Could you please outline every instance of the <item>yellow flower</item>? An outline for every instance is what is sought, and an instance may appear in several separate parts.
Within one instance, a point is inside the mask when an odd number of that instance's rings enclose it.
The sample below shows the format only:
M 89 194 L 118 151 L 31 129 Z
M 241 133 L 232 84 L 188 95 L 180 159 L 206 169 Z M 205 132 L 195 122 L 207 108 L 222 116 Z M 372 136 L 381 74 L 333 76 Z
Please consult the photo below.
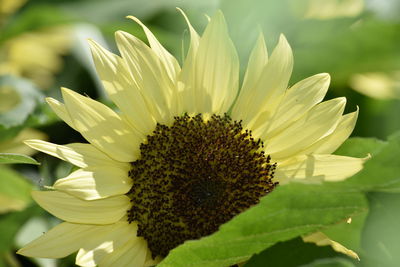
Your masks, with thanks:
M 372 72 L 355 74 L 351 77 L 350 82 L 350 86 L 355 90 L 360 93 L 373 98 L 380 99 L 400 99 L 400 71 L 396 71 L 388 72 Z
M 361 14 L 364 9 L 364 0 L 323 0 L 325 1 L 314 0 L 302 1 L 302 2 L 295 5 L 297 11 L 295 12 L 299 13 L 298 10 L 301 10 L 302 15 L 306 18 L 311 19 L 320 19 L 322 20 L 339 18 L 344 17 L 355 17 Z
M 54 81 L 54 74 L 58 72 L 62 68 L 63 62 L 61 56 L 67 53 L 71 45 L 70 39 L 72 34 L 71 29 L 65 26 L 58 26 L 37 31 L 24 33 L 6 41 L 0 51 L 0 56 L 4 59 L 0 63 L 0 74 L 10 74 L 30 79 L 41 88 L 45 89 L 51 86 Z
M 52 214 L 65 221 L 19 251 L 22 256 L 60 258 L 79 250 L 75 263 L 81 266 L 150 266 L 166 256 L 169 250 L 189 239 L 196 239 L 216 231 L 218 226 L 249 207 L 258 203 L 259 199 L 273 190 L 278 183 L 283 184 L 295 179 L 306 182 L 343 180 L 362 169 L 363 159 L 335 155 L 331 154 L 346 140 L 354 128 L 359 110 L 343 116 L 346 98 L 339 98 L 321 102 L 328 88 L 330 79 L 328 74 L 318 74 L 299 82 L 287 89 L 293 63 L 292 50 L 283 35 L 269 58 L 264 40 L 261 34 L 252 52 L 243 83 L 239 92 L 239 63 L 235 48 L 229 37 L 222 12 L 217 12 L 200 38 L 185 16 L 191 35 L 190 47 L 182 68 L 177 61 L 156 39 L 149 29 L 134 17 L 130 17 L 142 26 L 147 36 L 150 46 L 122 30 L 116 33 L 116 40 L 121 56 L 113 54 L 94 42 L 90 42 L 97 71 L 109 96 L 119 109 L 118 113 L 100 103 L 64 88 L 62 92 L 65 104 L 49 97 L 48 103 L 60 118 L 83 135 L 89 144 L 78 143 L 58 145 L 38 140 L 30 140 L 25 143 L 36 149 L 69 162 L 80 168 L 66 177 L 56 181 L 51 191 L 33 192 L 35 201 Z
M 2 0 L 0 3 L 0 27 L 1 25 L 9 15 L 13 13 L 18 9 L 24 4 L 25 4 L 26 0 Z
M 61 57 L 71 48 L 71 29 L 65 26 L 58 26 L 36 31 L 24 33 L 5 41 L 2 47 L 0 47 L 0 74 L 10 74 L 31 79 L 34 82 L 40 87 L 46 89 L 52 85 L 54 74 L 60 70 L 63 64 Z M 5 23 L 9 16 L 18 10 L 27 0 L 2 0 L 0 3 L 0 27 Z

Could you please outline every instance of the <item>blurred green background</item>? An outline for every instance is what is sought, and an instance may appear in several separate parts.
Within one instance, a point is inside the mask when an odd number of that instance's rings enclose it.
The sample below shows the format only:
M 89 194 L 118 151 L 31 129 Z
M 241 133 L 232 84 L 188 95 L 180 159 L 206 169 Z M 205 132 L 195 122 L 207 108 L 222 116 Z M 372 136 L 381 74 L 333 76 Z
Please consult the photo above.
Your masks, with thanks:
M 400 129 L 400 1 L 396 0 L 216 0 L 191 1 L 179 0 L 113 0 L 0 0 L 0 153 L 17 153 L 33 156 L 34 152 L 22 144 L 21 140 L 38 138 L 61 144 L 84 141 L 80 135 L 68 127 L 53 114 L 44 102 L 44 97 L 49 96 L 60 99 L 60 86 L 67 87 L 112 105 L 106 97 L 94 71 L 86 40 L 92 38 L 115 52 L 114 31 L 123 30 L 144 39 L 144 34 L 140 27 L 124 17 L 130 15 L 137 16 L 153 31 L 160 41 L 181 63 L 188 46 L 188 33 L 185 22 L 174 7 L 180 7 L 185 11 L 196 29 L 201 33 L 207 23 L 206 14 L 211 15 L 219 8 L 224 12 L 232 38 L 238 50 L 241 61 L 241 74 L 245 69 L 249 53 L 260 30 L 264 33 L 270 53 L 277 42 L 280 33 L 285 34 L 294 52 L 295 63 L 291 84 L 316 73 L 327 72 L 332 75 L 332 83 L 326 99 L 346 95 L 348 102 L 346 112 L 354 111 L 359 105 L 360 115 L 353 136 L 373 138 L 384 140 Z M 33 203 L 30 197 L 30 189 L 40 189 L 71 172 L 71 165 L 42 154 L 35 154 L 35 159 L 42 164 L 38 167 L 35 161 L 22 157 L 3 160 L 0 164 L 0 266 L 74 266 L 74 256 L 59 260 L 28 259 L 14 253 L 20 247 L 59 222 Z M 295 239 L 277 244 L 252 258 L 245 266 L 283 266 L 400 266 L 400 231 L 398 225 L 400 221 L 400 193 L 367 192 L 369 211 L 364 216 L 365 223 L 358 224 L 361 235 L 352 248 L 360 255 L 361 261 L 357 262 L 335 252 L 329 247 L 320 247 Z M 394 153 L 393 158 L 399 157 L 399 153 Z

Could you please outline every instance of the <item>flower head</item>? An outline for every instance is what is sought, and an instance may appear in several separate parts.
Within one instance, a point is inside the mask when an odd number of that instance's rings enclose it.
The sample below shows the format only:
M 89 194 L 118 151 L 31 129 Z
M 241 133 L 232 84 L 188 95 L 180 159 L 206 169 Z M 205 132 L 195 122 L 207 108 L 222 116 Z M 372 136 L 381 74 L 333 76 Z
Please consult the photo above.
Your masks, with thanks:
M 288 88 L 293 62 L 291 49 L 283 35 L 270 58 L 261 34 L 251 54 L 244 80 L 239 91 L 239 62 L 221 11 L 211 19 L 201 38 L 186 18 L 191 36 L 190 47 L 182 68 L 177 61 L 157 40 L 150 30 L 137 19 L 130 17 L 142 26 L 147 36 L 150 46 L 128 33 L 119 31 L 115 34 L 120 56 L 111 53 L 93 41 L 90 42 L 96 69 L 109 96 L 119 109 L 117 113 L 104 105 L 67 89 L 62 90 L 64 104 L 50 98 L 48 102 L 58 116 L 80 133 L 89 143 L 58 145 L 38 140 L 26 141 L 32 147 L 71 163 L 81 168 L 66 177 L 56 181 L 52 191 L 33 192 L 33 198 L 46 210 L 65 221 L 19 251 L 22 255 L 54 258 L 63 257 L 79 250 L 76 263 L 82 266 L 150 266 L 166 256 L 170 250 L 187 240 L 199 238 L 217 231 L 219 226 L 258 202 L 260 198 L 274 190 L 278 183 L 283 184 L 294 180 L 313 181 L 317 180 L 338 181 L 350 176 L 362 168 L 362 159 L 331 155 L 352 132 L 359 111 L 343 115 L 346 99 L 342 98 L 321 102 L 328 88 L 330 75 L 319 74 L 303 80 Z

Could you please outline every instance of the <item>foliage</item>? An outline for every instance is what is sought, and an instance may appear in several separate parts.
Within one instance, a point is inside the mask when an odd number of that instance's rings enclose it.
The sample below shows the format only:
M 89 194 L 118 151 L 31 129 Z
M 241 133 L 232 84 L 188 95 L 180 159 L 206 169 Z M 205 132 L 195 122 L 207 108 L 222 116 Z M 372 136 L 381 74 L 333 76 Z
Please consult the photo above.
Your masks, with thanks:
M 398 207 L 400 203 L 400 136 L 399 105 L 399 99 L 383 100 L 372 99 L 351 90 L 349 82 L 354 74 L 366 72 L 388 72 L 400 70 L 400 63 L 398 5 L 393 7 L 391 12 L 397 12 L 394 16 L 384 15 L 372 6 L 374 1 L 367 0 L 366 8 L 356 16 L 324 19 L 304 17 L 302 8 L 311 0 L 264 1 L 260 0 L 156 1 L 131 0 L 103 1 L 41 0 L 28 2 L 1 25 L 0 59 L 8 52 L 3 49 L 9 40 L 20 35 L 56 25 L 66 25 L 77 29 L 90 22 L 98 35 L 113 50 L 117 50 L 113 38 L 114 31 L 121 29 L 130 32 L 143 39 L 144 35 L 140 27 L 125 19 L 124 15 L 136 15 L 144 21 L 167 48 L 181 60 L 188 47 L 186 24 L 174 7 L 179 6 L 187 13 L 196 29 L 201 32 L 207 20 L 202 13 L 212 14 L 219 7 L 226 16 L 232 38 L 239 51 L 242 73 L 245 68 L 249 52 L 259 31 L 264 32 L 270 54 L 281 32 L 285 34 L 294 51 L 295 63 L 291 84 L 314 73 L 329 72 L 333 78 L 328 98 L 345 95 L 348 100 L 349 112 L 360 106 L 360 117 L 352 138 L 345 142 L 335 153 L 358 157 L 370 157 L 361 172 L 342 182 L 314 184 L 293 183 L 279 187 L 256 205 L 220 227 L 219 231 L 200 240 L 188 241 L 173 250 L 159 266 L 230 266 L 242 261 L 246 267 L 271 266 L 353 266 L 399 266 L 398 241 Z M 0 72 L 0 88 L 8 88 L 0 92 L 0 142 L 12 141 L 23 129 L 34 128 L 47 134 L 50 141 L 58 143 L 82 142 L 82 137 L 59 121 L 43 100 L 47 95 L 60 99 L 59 86 L 66 86 L 108 103 L 90 64 L 83 64 L 82 54 L 87 53 L 81 44 L 72 49 L 60 59 L 64 64 L 54 78 L 55 82 L 46 90 L 35 85 L 24 76 Z M 20 245 L 16 241 L 16 236 L 28 219 L 37 216 L 43 229 L 47 229 L 55 220 L 32 202 L 29 192 L 34 188 L 49 184 L 71 171 L 71 166 L 41 154 L 32 158 L 26 155 L 0 152 L 0 266 L 45 266 L 43 262 L 33 261 L 14 255 Z M 356 261 L 334 251 L 328 246 L 322 247 L 303 242 L 301 236 L 320 230 L 331 239 L 341 243 L 359 254 L 361 261 Z M 73 258 L 58 260 L 58 266 L 72 266 Z

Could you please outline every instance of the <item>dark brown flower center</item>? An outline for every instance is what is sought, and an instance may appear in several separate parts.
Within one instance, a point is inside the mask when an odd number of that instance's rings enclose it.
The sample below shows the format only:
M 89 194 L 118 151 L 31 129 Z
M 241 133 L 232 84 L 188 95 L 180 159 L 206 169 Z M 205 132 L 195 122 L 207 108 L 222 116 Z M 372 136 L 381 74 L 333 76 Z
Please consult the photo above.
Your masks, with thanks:
M 258 203 L 260 198 L 273 190 L 277 184 L 272 180 L 276 164 L 270 164 L 270 157 L 264 154 L 262 141 L 253 139 L 250 131 L 244 131 L 240 122 L 232 121 L 227 115 L 223 116 L 214 115 L 208 120 L 204 120 L 201 114 L 192 117 L 187 115 L 176 117 L 173 126 L 157 125 L 155 131 L 147 137 L 147 142 L 141 145 L 141 155 L 139 159 L 131 163 L 132 167 L 129 174 L 133 181 L 132 189 L 128 193 L 132 203 L 132 207 L 128 212 L 129 222 L 138 221 L 138 235 L 146 239 L 153 256 L 166 256 L 170 250 L 181 244 L 186 240 L 198 239 L 217 231 L 220 225 L 226 222 L 249 207 Z

